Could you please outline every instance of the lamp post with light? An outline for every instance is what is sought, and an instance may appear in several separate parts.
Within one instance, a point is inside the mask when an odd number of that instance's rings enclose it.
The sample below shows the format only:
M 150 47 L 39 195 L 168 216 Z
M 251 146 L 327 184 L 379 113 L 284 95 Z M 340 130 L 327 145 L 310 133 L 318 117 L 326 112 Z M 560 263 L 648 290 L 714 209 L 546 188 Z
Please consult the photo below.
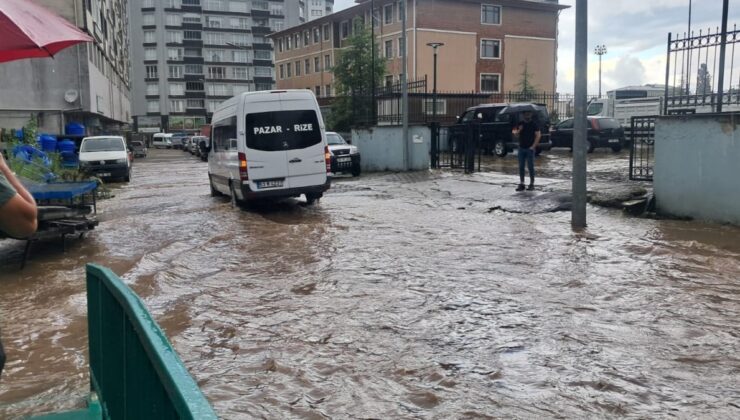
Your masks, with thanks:
M 433 121 L 436 122 L 437 88 L 437 58 L 438 48 L 445 44 L 441 42 L 430 42 L 426 45 L 433 48 Z
M 602 56 L 607 53 L 607 49 L 605 45 L 596 45 L 594 53 L 599 56 L 599 98 L 601 97 L 602 93 L 601 85 L 602 79 Z

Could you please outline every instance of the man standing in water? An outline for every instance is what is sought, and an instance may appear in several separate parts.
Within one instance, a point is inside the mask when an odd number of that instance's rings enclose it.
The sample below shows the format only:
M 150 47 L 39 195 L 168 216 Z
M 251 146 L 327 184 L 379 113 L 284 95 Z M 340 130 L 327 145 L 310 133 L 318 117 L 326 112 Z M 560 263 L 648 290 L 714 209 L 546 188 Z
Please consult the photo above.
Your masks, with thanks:
M 524 184 L 525 174 L 525 161 L 527 165 L 530 177 L 530 183 L 526 190 L 534 190 L 534 182 L 535 178 L 534 163 L 535 152 L 541 138 L 541 132 L 538 124 L 532 118 L 532 112 L 527 111 L 523 113 L 524 120 L 518 123 L 511 132 L 517 138 L 519 143 L 518 156 L 520 183 L 515 191 L 523 191 L 525 188 Z

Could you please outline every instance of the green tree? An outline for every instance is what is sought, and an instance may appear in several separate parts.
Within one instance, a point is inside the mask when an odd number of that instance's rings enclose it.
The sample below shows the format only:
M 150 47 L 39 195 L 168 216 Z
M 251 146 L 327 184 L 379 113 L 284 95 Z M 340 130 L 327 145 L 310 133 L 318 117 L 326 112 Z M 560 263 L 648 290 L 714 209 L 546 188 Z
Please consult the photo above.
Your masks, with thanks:
M 347 131 L 354 125 L 371 120 L 373 103 L 372 84 L 372 76 L 375 72 L 376 87 L 381 85 L 386 69 L 386 60 L 375 53 L 374 67 L 372 56 L 372 36 L 369 28 L 364 27 L 363 20 L 358 17 L 353 21 L 354 32 L 347 40 L 346 48 L 339 53 L 335 65 L 332 70 L 334 76 L 337 99 L 332 106 L 328 121 L 330 128 L 337 131 Z
M 523 101 L 531 100 L 535 96 L 537 92 L 535 85 L 531 82 L 532 76 L 528 69 L 528 63 L 525 59 L 524 65 L 524 69 L 521 75 L 520 81 L 517 86 L 519 87 L 518 98 Z

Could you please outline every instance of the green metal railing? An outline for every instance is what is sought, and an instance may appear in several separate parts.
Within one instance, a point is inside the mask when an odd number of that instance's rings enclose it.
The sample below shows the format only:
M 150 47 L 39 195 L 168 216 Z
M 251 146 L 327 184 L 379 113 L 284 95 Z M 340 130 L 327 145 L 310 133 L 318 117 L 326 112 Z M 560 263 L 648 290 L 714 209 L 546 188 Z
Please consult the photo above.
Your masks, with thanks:
M 158 325 L 152 318 L 142 302 L 111 270 L 90 263 L 87 267 L 87 283 L 90 373 L 93 390 L 97 392 L 105 419 L 216 419 L 217 416 Z

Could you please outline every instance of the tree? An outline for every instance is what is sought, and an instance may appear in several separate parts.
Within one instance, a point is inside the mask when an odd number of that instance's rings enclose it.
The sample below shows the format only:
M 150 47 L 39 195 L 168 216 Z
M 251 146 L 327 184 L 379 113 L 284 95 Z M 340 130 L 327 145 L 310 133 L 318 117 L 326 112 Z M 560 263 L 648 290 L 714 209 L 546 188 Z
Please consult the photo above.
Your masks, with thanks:
M 524 69 L 521 74 L 521 78 L 518 84 L 519 90 L 518 94 L 519 100 L 529 100 L 533 98 L 537 92 L 536 88 L 531 81 L 532 77 L 528 70 L 528 63 L 525 59 L 524 65 Z
M 374 100 L 372 89 L 372 74 L 375 73 L 376 86 L 380 85 L 386 71 L 386 60 L 376 53 L 374 67 L 372 56 L 372 36 L 369 28 L 365 28 L 362 19 L 358 17 L 353 21 L 354 32 L 347 40 L 347 47 L 340 52 L 332 70 L 334 77 L 336 91 L 338 98 L 334 103 L 328 119 L 329 126 L 335 131 L 348 131 L 353 124 L 370 121 L 371 119 Z

